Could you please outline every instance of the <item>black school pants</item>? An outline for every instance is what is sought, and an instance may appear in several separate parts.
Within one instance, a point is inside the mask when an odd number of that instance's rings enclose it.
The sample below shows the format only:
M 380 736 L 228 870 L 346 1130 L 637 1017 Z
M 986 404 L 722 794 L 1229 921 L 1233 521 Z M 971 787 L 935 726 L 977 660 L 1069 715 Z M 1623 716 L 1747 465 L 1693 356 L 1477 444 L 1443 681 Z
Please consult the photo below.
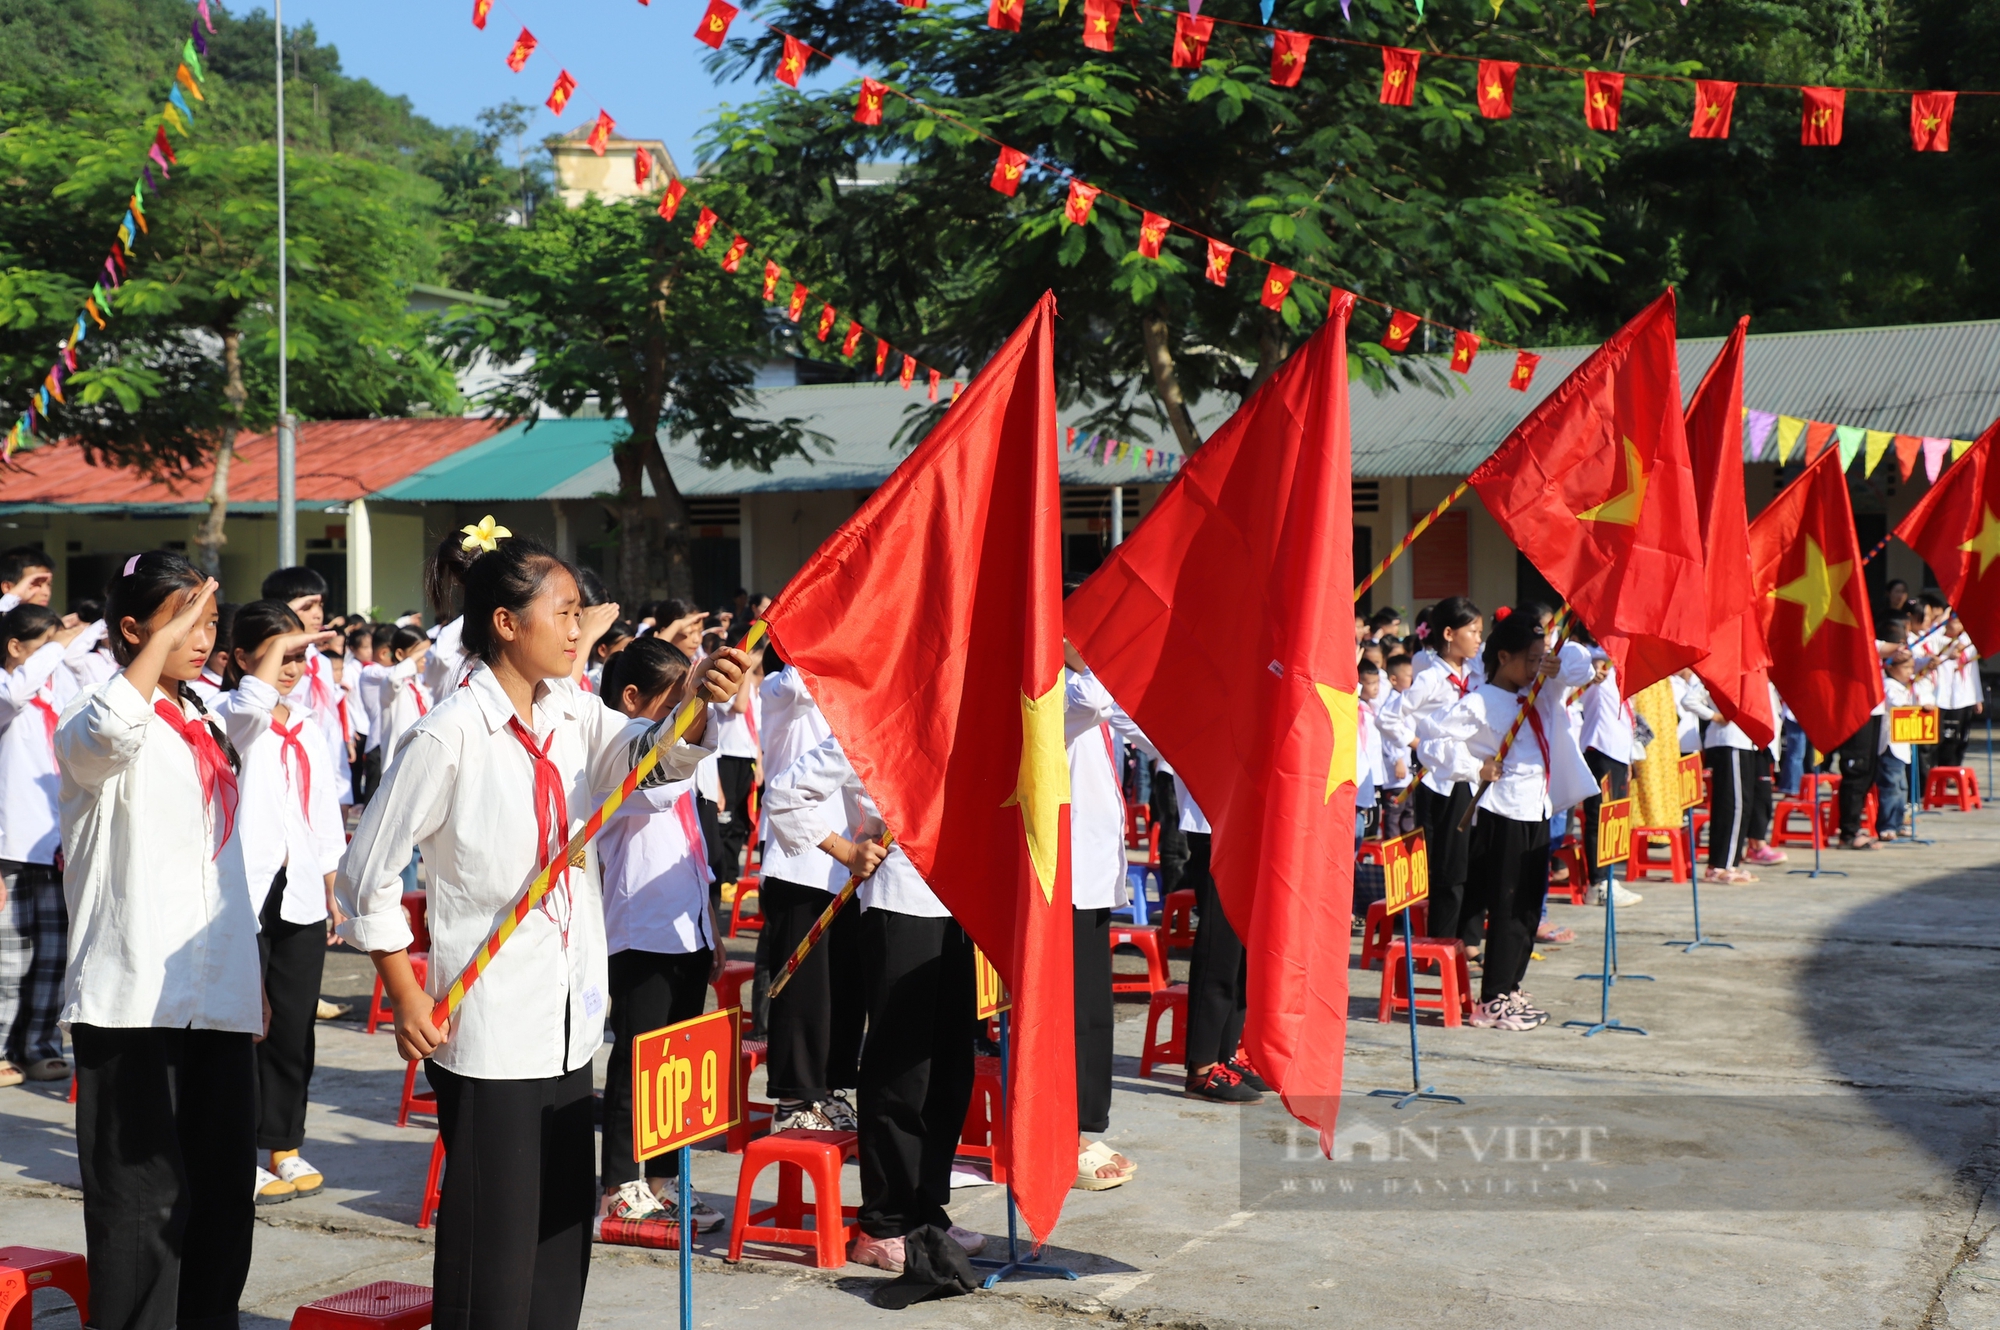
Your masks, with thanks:
M 770 1000 L 767 1021 L 767 1095 L 778 1101 L 822 1102 L 835 1090 L 855 1088 L 867 1009 L 864 991 L 858 903 L 850 899 L 778 995 Z M 836 894 L 831 891 L 766 877 L 760 884 L 761 908 L 765 922 L 758 944 L 760 968 L 773 980 Z
M 1459 829 L 1467 809 L 1472 806 L 1473 788 L 1468 782 L 1456 782 L 1449 796 L 1441 795 L 1422 783 L 1414 794 L 1417 822 L 1424 832 L 1430 872 L 1427 931 L 1433 938 L 1460 938 L 1470 950 L 1476 949 L 1483 932 L 1483 915 L 1488 903 L 1467 885 L 1471 832 Z
M 302 925 L 284 921 L 280 911 L 286 883 L 286 871 L 281 868 L 268 894 L 260 918 L 259 951 L 271 1013 L 268 1036 L 256 1046 L 258 1101 L 257 1149 L 263 1150 L 299 1150 L 304 1143 L 309 1086 L 315 1064 L 317 1010 L 327 949 L 325 920 Z
M 1858 731 L 1837 749 L 1838 768 L 1842 778 L 1838 796 L 1839 810 L 1839 836 L 1845 840 L 1851 840 L 1863 832 L 1862 819 L 1867 794 L 1875 784 L 1880 728 L 1884 718 L 1871 715 Z
M 1579 810 L 1581 838 L 1584 847 L 1589 879 L 1593 882 L 1610 882 L 1612 869 L 1600 865 L 1598 857 L 1598 824 L 1603 798 L 1600 792 L 1584 801 Z M 1629 790 L 1629 765 L 1615 760 L 1593 748 L 1584 751 L 1585 762 L 1598 782 L 1598 790 L 1603 791 L 1608 776 L 1613 801 L 1627 797 Z
M 606 1190 L 641 1177 L 641 1163 L 633 1158 L 633 1099 L 631 1051 L 634 1037 L 700 1015 L 705 1007 L 713 952 L 709 947 L 692 952 L 671 954 L 626 950 L 609 955 L 608 980 L 613 1047 L 605 1074 L 600 1180 Z M 671 1150 L 644 1162 L 645 1177 L 677 1178 L 679 1151 Z
M 1752 782 L 1748 800 L 1748 813 L 1746 819 L 1746 840 L 1763 843 L 1769 840 L 1774 813 L 1774 758 L 1768 748 L 1759 748 L 1752 753 L 1750 766 Z
M 1207 833 L 1187 833 L 1189 857 L 1185 881 L 1194 888 L 1199 925 L 1190 959 L 1186 1069 L 1191 1076 L 1198 1069 L 1233 1057 L 1240 1043 L 1247 1004 L 1247 966 L 1245 949 L 1226 916 L 1210 868 L 1211 836 Z
M 1953 767 L 1963 766 L 1971 729 L 1976 717 L 1973 707 L 1940 710 L 1939 741 L 1933 751 L 1933 766 Z
M 1748 750 L 1719 746 L 1705 749 L 1703 755 L 1710 787 L 1711 818 L 1708 825 L 1709 841 L 1707 864 L 1710 869 L 1732 869 L 1737 867 L 1750 829 L 1751 805 L 1755 790 L 1755 752 Z
M 733 882 L 739 878 L 750 829 L 748 801 L 753 782 L 755 761 L 746 757 L 722 756 L 717 759 L 718 782 L 723 796 L 722 811 L 727 812 L 727 820 L 719 822 L 718 838 L 723 856 L 714 865 L 718 882 Z
M 1073 908 L 1074 1024 L 1079 1133 L 1100 1133 L 1108 1129 L 1112 1092 L 1113 1003 L 1109 908 Z
M 76 1132 L 82 1177 L 92 1330 L 234 1330 L 252 1253 L 255 1157 L 255 1061 L 251 1034 L 209 1030 L 74 1026 L 70 1030 L 77 1073 Z
M 1187 841 L 1180 827 L 1175 777 L 1165 770 L 1155 769 L 1151 780 L 1149 808 L 1153 823 L 1160 828 L 1159 843 L 1161 898 L 1180 887 L 1188 859 Z
M 593 1071 L 589 1064 L 556 1077 L 516 1080 L 474 1079 L 426 1062 L 426 1077 L 438 1096 L 438 1116 L 447 1154 L 434 1257 L 434 1330 L 576 1330 L 583 1301 L 598 1193 L 594 1177 Z
M 974 1069 L 970 1029 L 975 1008 L 973 950 L 969 939 L 955 921 L 870 908 L 861 913 L 862 958 L 867 981 L 869 1028 L 859 1068 L 858 1118 L 862 1201 L 857 1218 L 863 1231 L 875 1238 L 901 1237 L 924 1225 L 949 1227 L 950 1171 L 971 1098 Z
M 1548 820 L 1521 822 L 1482 809 L 1470 831 L 1470 883 L 1487 905 L 1486 945 L 1481 982 L 1482 1003 L 1518 991 L 1526 975 L 1546 893 L 1550 852 Z

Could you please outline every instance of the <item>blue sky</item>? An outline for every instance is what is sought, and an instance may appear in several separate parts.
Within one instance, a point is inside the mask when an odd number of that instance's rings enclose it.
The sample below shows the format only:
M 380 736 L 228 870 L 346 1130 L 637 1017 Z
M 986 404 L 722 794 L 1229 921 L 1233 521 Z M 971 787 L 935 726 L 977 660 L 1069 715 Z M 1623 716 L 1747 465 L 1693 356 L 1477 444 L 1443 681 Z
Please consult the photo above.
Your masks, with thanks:
M 410 98 L 419 114 L 442 124 L 473 125 L 480 109 L 514 99 L 537 108 L 533 139 L 594 120 L 600 105 L 612 113 L 621 135 L 664 140 L 682 171 L 693 172 L 695 141 L 721 104 L 749 102 L 758 88 L 753 82 L 719 86 L 701 66 L 709 51 L 692 37 L 705 4 L 696 0 L 534 0 L 496 0 L 485 32 L 471 25 L 472 0 L 283 0 L 286 27 L 312 22 L 321 42 L 337 46 L 344 71 Z M 567 68 L 580 86 L 566 114 L 558 120 L 542 104 L 561 68 Z M 507 69 L 505 57 L 523 24 L 541 43 L 520 75 Z

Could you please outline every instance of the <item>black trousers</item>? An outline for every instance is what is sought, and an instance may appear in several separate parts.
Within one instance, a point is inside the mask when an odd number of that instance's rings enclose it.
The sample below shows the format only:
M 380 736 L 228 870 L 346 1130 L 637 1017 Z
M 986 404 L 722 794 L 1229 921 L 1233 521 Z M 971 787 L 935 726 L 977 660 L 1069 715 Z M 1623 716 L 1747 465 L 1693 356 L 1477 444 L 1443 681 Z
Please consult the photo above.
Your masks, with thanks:
M 522 1080 L 487 1080 L 464 1077 L 428 1061 L 425 1074 L 438 1097 L 439 1122 L 448 1157 L 436 1226 L 433 1327 L 437 1330 L 576 1330 L 584 1295 L 598 1194 L 593 1178 L 593 1079 L 588 1065 L 556 1077 Z
M 1101 1133 L 1109 1128 L 1112 1087 L 1112 1059 L 1114 1008 L 1110 946 L 1110 912 L 1109 908 L 1083 909 L 1073 909 L 1074 1022 L 1077 1070 L 1078 1128 L 1081 1133 Z
M 92 1330 L 234 1330 L 252 1253 L 255 1153 L 255 1062 L 250 1034 L 191 1029 L 109 1028 L 75 1024 L 70 1030 L 77 1072 L 76 1132 L 82 1176 Z
M 1578 815 L 1581 820 L 1581 839 L 1584 847 L 1589 877 L 1592 882 L 1610 882 L 1611 869 L 1600 866 L 1598 858 L 1598 824 L 1603 798 L 1601 793 L 1588 798 L 1580 807 Z M 1608 776 L 1612 800 L 1623 799 L 1629 792 L 1629 765 L 1615 760 L 1593 748 L 1584 751 L 1585 761 L 1602 791 Z
M 1469 949 L 1476 949 L 1483 932 L 1482 917 L 1487 905 L 1484 898 L 1468 890 L 1468 861 L 1471 833 L 1458 829 L 1474 797 L 1471 784 L 1458 781 L 1449 796 L 1442 796 L 1421 783 L 1414 796 L 1417 821 L 1425 834 L 1430 876 L 1427 929 L 1431 937 L 1462 939 Z
M 770 1001 L 767 1024 L 767 1093 L 775 1100 L 813 1102 L 826 1100 L 833 1090 L 855 1088 L 867 1008 L 863 988 L 859 906 L 849 901 L 776 998 Z M 765 924 L 758 940 L 759 968 L 774 978 L 835 896 L 830 891 L 767 877 L 759 884 Z
M 1210 868 L 1211 836 L 1206 833 L 1189 833 L 1187 880 L 1194 890 L 1199 925 L 1190 959 L 1186 1068 L 1189 1073 L 1232 1057 L 1240 1044 L 1247 1002 L 1247 967 L 1245 950 L 1223 910 Z
M 1971 729 L 1976 717 L 1973 707 L 1940 710 L 1939 743 L 1934 747 L 1932 765 L 1948 767 L 1963 766 Z
M 1733 869 L 1739 864 L 1749 829 L 1750 803 L 1755 790 L 1754 751 L 1726 747 L 1709 747 L 1703 753 L 1710 789 L 1711 818 L 1708 828 L 1709 836 L 1708 867 L 1718 869 Z
M 1378 826 L 1380 836 L 1384 839 L 1392 839 L 1410 834 L 1418 827 L 1414 803 L 1415 795 L 1406 800 L 1399 799 L 1405 789 L 1383 789 L 1378 794 Z
M 717 913 L 721 913 L 721 883 L 735 878 L 735 869 L 724 874 L 725 857 L 717 806 L 706 798 L 697 795 L 696 804 L 698 819 L 704 838 L 704 850 L 718 877 L 710 885 L 710 903 Z
M 354 802 L 358 805 L 365 805 L 379 786 L 382 773 L 382 754 L 379 748 L 364 751 L 351 765 Z M 367 736 L 360 736 L 360 741 L 365 744 Z
M 1481 810 L 1469 834 L 1470 885 L 1487 904 L 1486 946 L 1481 983 L 1482 1003 L 1518 991 L 1526 975 L 1546 894 L 1550 853 L 1548 821 L 1521 822 Z
M 860 1064 L 858 1115 L 862 1201 L 857 1218 L 864 1232 L 876 1238 L 901 1237 L 923 1225 L 949 1226 L 950 1169 L 971 1099 L 974 1065 L 970 1031 L 974 1009 L 972 944 L 956 921 L 872 909 L 861 913 L 862 957 L 867 978 L 869 1029 Z
M 1858 731 L 1836 750 L 1839 771 L 1842 777 L 1839 793 L 1839 834 L 1842 839 L 1852 839 L 1863 831 L 1862 818 L 1867 794 L 1875 783 L 1880 727 L 1884 718 L 1871 715 Z
M 1751 754 L 1750 770 L 1752 783 L 1749 795 L 1745 828 L 1747 840 L 1763 843 L 1769 840 L 1774 813 L 1774 759 L 1768 748 L 1760 748 Z
M 259 953 L 271 1015 L 267 1037 L 256 1046 L 258 1102 L 257 1148 L 261 1150 L 299 1150 L 304 1143 L 309 1087 L 315 1064 L 317 1010 L 327 948 L 325 921 L 299 925 L 282 920 L 280 910 L 286 882 L 286 871 L 280 868 L 260 915 Z
M 1149 810 L 1154 824 L 1159 827 L 1160 882 L 1162 897 L 1180 887 L 1188 859 L 1188 845 L 1180 826 L 1175 778 L 1170 772 L 1154 769 L 1151 785 Z
M 629 950 L 614 953 L 609 956 L 608 978 L 613 1046 L 605 1076 L 600 1178 L 606 1190 L 641 1177 L 641 1163 L 633 1158 L 633 1097 L 631 1051 L 634 1037 L 700 1015 L 705 1007 L 713 950 L 705 948 L 690 953 L 668 954 Z M 644 1176 L 664 1178 L 678 1177 L 678 1151 L 669 1151 L 644 1162 Z
M 719 822 L 719 840 L 723 856 L 713 863 L 718 882 L 733 882 L 739 878 L 750 829 L 748 801 L 753 782 L 755 763 L 751 758 L 727 756 L 717 758 L 718 781 L 724 798 L 723 809 L 728 813 L 728 820 Z

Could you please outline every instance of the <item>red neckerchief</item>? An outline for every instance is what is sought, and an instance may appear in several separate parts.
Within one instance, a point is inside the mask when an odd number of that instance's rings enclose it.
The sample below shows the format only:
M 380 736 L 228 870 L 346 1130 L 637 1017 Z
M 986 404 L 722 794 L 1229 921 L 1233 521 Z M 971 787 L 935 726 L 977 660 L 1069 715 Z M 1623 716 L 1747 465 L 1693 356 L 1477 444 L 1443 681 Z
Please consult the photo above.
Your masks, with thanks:
M 1549 787 L 1550 781 L 1551 750 L 1547 738 L 1543 722 L 1537 707 L 1527 705 L 1527 698 L 1522 698 L 1522 704 L 1528 721 L 1542 754 L 1543 761 L 1545 790 Z
M 279 736 L 282 742 L 280 757 L 282 767 L 286 769 L 289 779 L 298 788 L 302 813 L 310 823 L 310 786 L 311 774 L 309 761 L 299 737 L 306 722 L 298 719 L 288 730 L 273 717 L 270 723 L 271 731 Z
M 515 717 L 508 718 L 508 729 L 528 752 L 534 765 L 534 801 L 537 820 L 537 869 L 543 868 L 562 855 L 568 838 L 568 814 L 563 782 L 560 772 L 548 756 L 555 735 L 554 731 L 538 746 L 529 730 Z M 552 876 L 550 893 L 544 898 L 544 908 L 561 929 L 565 949 L 568 944 L 568 919 L 557 920 L 551 904 L 557 897 L 556 886 L 561 885 L 563 897 L 567 899 L 569 863 L 564 858 Z
M 338 703 L 338 713 L 342 727 L 343 742 L 351 742 L 353 737 L 350 723 L 347 699 L 343 694 Z
M 323 657 L 314 655 L 310 660 L 307 672 L 309 683 L 309 703 L 314 710 L 324 712 L 332 710 L 329 700 L 331 694 L 331 688 L 321 677 L 319 668 Z
M 55 736 L 58 725 L 58 712 L 49 699 L 47 686 L 30 700 L 30 705 L 41 713 L 51 753 L 55 752 Z
M 209 727 L 203 720 L 187 718 L 177 704 L 161 698 L 154 705 L 155 714 L 169 725 L 187 745 L 194 759 L 205 805 L 211 802 L 218 804 L 221 817 L 221 834 L 217 840 L 214 859 L 232 834 L 239 795 L 236 776 Z
M 406 680 L 406 686 L 411 693 L 418 707 L 420 718 L 427 715 L 428 705 L 424 697 L 422 689 L 414 679 Z
M 1470 673 L 1469 662 L 1465 668 L 1465 673 L 1463 677 L 1453 673 L 1450 664 L 1440 656 L 1439 660 L 1447 675 L 1448 680 L 1452 685 L 1461 699 L 1468 695 L 1474 688 Z

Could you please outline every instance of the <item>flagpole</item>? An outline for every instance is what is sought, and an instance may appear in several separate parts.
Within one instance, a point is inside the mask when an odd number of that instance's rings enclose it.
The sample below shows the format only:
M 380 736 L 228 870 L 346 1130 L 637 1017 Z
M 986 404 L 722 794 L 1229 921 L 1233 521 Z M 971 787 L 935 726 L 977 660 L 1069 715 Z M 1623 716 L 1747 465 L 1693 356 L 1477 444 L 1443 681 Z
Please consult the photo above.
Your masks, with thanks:
M 288 325 L 286 189 L 286 139 L 284 113 L 285 74 L 281 0 L 274 0 L 276 118 L 277 250 L 277 316 L 278 354 L 277 377 L 278 413 L 276 436 L 278 478 L 277 515 L 277 559 L 282 568 L 297 565 L 295 438 L 288 405 Z
M 1466 492 L 1469 487 L 1469 480 L 1460 483 L 1444 500 L 1415 524 L 1409 532 L 1354 590 L 1354 599 L 1357 603 L 1374 583 L 1380 579 L 1394 561 L 1403 554 L 1416 539 Z

